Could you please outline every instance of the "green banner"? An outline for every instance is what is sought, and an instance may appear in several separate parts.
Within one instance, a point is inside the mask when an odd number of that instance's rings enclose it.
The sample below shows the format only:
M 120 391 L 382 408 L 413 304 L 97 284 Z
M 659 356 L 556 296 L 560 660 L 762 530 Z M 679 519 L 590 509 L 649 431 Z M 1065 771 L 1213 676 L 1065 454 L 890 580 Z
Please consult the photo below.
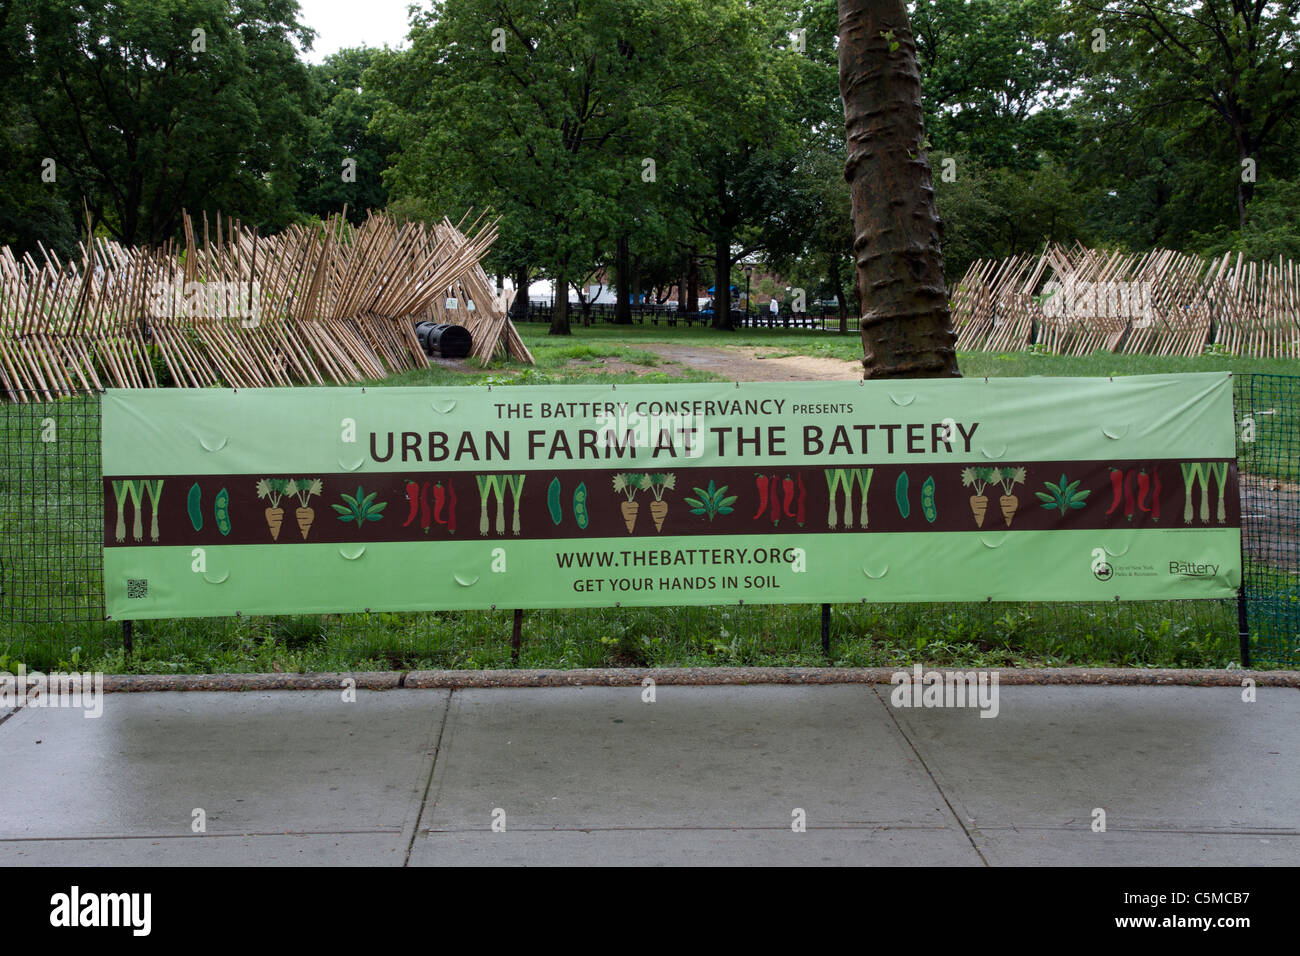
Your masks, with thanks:
M 107 611 L 113 619 L 397 610 L 882 601 L 1070 601 L 1232 597 L 1240 582 L 1240 518 L 1230 380 L 1226 372 L 1101 379 L 977 379 L 866 383 L 761 383 L 647 386 L 110 390 L 103 401 L 104 573 Z

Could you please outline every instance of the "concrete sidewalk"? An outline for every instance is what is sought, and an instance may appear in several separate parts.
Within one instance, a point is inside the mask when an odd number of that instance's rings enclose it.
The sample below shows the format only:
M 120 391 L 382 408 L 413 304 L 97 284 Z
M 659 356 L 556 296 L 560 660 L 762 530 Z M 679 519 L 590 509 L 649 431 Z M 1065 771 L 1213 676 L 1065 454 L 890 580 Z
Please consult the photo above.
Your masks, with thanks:
M 0 865 L 509 864 L 1297 865 L 1300 853 L 1300 690 L 1261 686 L 1254 704 L 1233 687 L 1002 686 L 999 717 L 983 720 L 974 709 L 894 709 L 887 686 L 852 685 L 659 686 L 655 703 L 644 703 L 639 687 L 359 691 L 351 704 L 337 690 L 110 694 L 100 719 L 86 719 L 80 710 L 21 708 L 0 722 L 0 757 L 7 772 L 0 794 Z M 1092 832 L 1094 807 L 1106 810 L 1106 832 Z M 807 833 L 790 828 L 796 808 L 806 815 Z M 206 816 L 206 833 L 191 831 L 196 809 Z

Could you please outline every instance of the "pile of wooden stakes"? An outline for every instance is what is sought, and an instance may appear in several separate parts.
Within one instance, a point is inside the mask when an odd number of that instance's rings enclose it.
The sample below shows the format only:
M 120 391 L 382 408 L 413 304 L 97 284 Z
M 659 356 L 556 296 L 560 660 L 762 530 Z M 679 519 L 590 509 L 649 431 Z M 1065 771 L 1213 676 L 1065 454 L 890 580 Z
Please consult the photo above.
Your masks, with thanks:
M 341 214 L 311 226 L 297 225 L 267 237 L 233 220 L 196 223 L 184 215 L 184 242 L 154 249 L 130 248 L 98 237 L 81 245 L 81 262 L 63 262 L 42 247 L 43 262 L 0 248 L 0 385 L 9 401 L 45 400 L 110 387 L 158 387 L 162 367 L 177 387 L 248 387 L 359 382 L 429 365 L 414 331 L 419 321 L 463 325 L 472 333 L 473 355 L 484 361 L 503 353 L 530 364 L 534 359 L 508 318 L 509 297 L 495 292 L 479 261 L 496 238 L 496 223 L 480 217 L 469 225 L 402 223 L 387 214 L 373 214 L 353 228 Z
M 1300 272 L 1292 261 L 1246 262 L 1231 254 L 1211 260 L 1163 249 L 1141 254 L 1091 250 L 1077 244 L 1071 249 L 1051 244 L 1039 255 L 1017 255 L 1003 260 L 976 260 L 952 293 L 951 310 L 960 350 L 999 351 L 1033 347 L 1056 354 L 1083 355 L 1098 350 L 1166 355 L 1198 355 L 1210 349 L 1256 357 L 1300 357 Z

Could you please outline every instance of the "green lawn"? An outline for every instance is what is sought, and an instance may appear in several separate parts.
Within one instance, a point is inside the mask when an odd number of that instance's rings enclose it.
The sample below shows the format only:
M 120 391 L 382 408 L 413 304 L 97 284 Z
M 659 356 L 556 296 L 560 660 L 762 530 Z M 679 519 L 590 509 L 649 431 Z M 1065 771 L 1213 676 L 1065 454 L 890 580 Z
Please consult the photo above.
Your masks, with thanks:
M 124 660 L 118 624 L 6 625 L 0 641 L 0 670 L 12 670 L 18 661 L 42 669 L 73 667 L 151 673 L 510 667 L 511 611 L 499 611 L 137 622 L 134 655 Z M 836 665 L 903 666 L 917 661 L 954 666 L 1120 666 L 1225 667 L 1238 658 L 1234 602 L 1165 602 L 1157 603 L 1050 605 L 835 605 L 831 621 Z M 52 581 L 70 616 L 84 616 L 96 590 L 98 518 L 91 496 L 97 483 L 92 405 L 82 399 L 51 407 L 0 407 L 0 519 L 3 523 L 4 611 L 27 604 Z M 786 666 L 822 664 L 817 606 L 730 607 L 530 611 L 524 615 L 522 666 L 561 668 L 632 665 L 683 666 L 744 664 Z M 675 383 L 716 379 L 708 373 L 677 368 L 670 373 L 646 346 L 655 343 L 776 348 L 778 353 L 854 359 L 862 355 L 858 336 L 780 329 L 720 333 L 711 329 L 602 325 L 562 338 L 546 336 L 544 326 L 524 325 L 520 330 L 538 362 L 534 369 L 503 361 L 461 372 L 439 368 L 399 374 L 376 385 L 567 384 L 602 382 Z M 1215 370 L 1300 375 L 1300 362 L 1208 356 L 1193 359 L 1104 354 L 1075 358 L 1026 353 L 960 355 L 966 376 L 1091 376 Z M 17 445 L 14 435 L 29 435 L 51 414 L 83 455 L 80 468 L 32 444 Z M 1291 462 L 1263 424 L 1258 445 L 1245 450 L 1259 462 Z M 14 572 L 19 542 L 36 544 L 42 567 L 36 580 Z M 26 485 L 40 489 L 36 508 L 15 498 L 12 477 L 22 460 Z M 1292 382 L 1272 384 L 1264 400 L 1286 401 Z M 1295 590 L 1295 575 L 1285 575 L 1280 591 Z M 628 367 L 611 375 L 602 363 Z M 45 456 L 32 467 L 33 448 Z

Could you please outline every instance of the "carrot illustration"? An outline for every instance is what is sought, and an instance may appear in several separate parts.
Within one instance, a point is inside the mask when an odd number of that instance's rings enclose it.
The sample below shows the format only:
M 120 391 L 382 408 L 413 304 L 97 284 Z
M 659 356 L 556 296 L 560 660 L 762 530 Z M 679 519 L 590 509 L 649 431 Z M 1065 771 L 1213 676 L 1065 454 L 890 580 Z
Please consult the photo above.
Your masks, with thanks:
M 302 538 L 306 541 L 315 516 L 315 510 L 309 506 L 311 497 L 322 494 L 323 484 L 320 479 L 303 479 L 291 480 L 286 484 L 285 494 L 289 496 L 296 496 L 300 505 L 296 510 L 296 519 Z
M 656 473 L 648 475 L 648 486 L 654 497 L 649 509 L 657 531 L 661 531 L 668 512 L 668 503 L 662 500 L 665 491 L 675 490 L 675 473 Z
M 1019 505 L 1019 498 L 1013 494 L 1015 485 L 1024 483 L 1026 476 L 1026 471 L 1023 467 L 996 469 L 997 480 L 1003 489 L 1003 494 L 1000 498 L 1000 506 L 1006 525 L 1010 527 Z
M 410 526 L 415 519 L 419 509 L 419 484 L 415 482 L 405 482 L 405 494 L 406 498 L 409 503 L 409 514 L 402 526 L 404 528 Z
M 615 492 L 624 494 L 627 498 L 620 505 L 625 525 L 629 534 L 633 533 L 636 519 L 639 511 L 639 505 L 635 500 L 635 493 L 642 488 L 642 476 L 637 473 L 621 473 L 614 476 L 613 487 Z
M 963 486 L 972 487 L 976 493 L 969 499 L 977 527 L 982 527 L 988 504 L 988 497 L 983 493 L 991 477 L 991 470 L 983 467 L 968 467 L 962 471 L 961 478 Z
M 284 516 L 284 511 L 280 506 L 280 500 L 284 496 L 287 485 L 286 479 L 260 479 L 256 485 L 256 493 L 258 498 L 270 501 L 270 507 L 265 509 L 265 515 L 273 540 L 278 540 Z
M 769 482 L 768 476 L 760 474 L 756 476 L 756 484 L 759 500 L 758 507 L 751 520 L 756 520 L 762 517 L 766 511 L 768 506 Z

